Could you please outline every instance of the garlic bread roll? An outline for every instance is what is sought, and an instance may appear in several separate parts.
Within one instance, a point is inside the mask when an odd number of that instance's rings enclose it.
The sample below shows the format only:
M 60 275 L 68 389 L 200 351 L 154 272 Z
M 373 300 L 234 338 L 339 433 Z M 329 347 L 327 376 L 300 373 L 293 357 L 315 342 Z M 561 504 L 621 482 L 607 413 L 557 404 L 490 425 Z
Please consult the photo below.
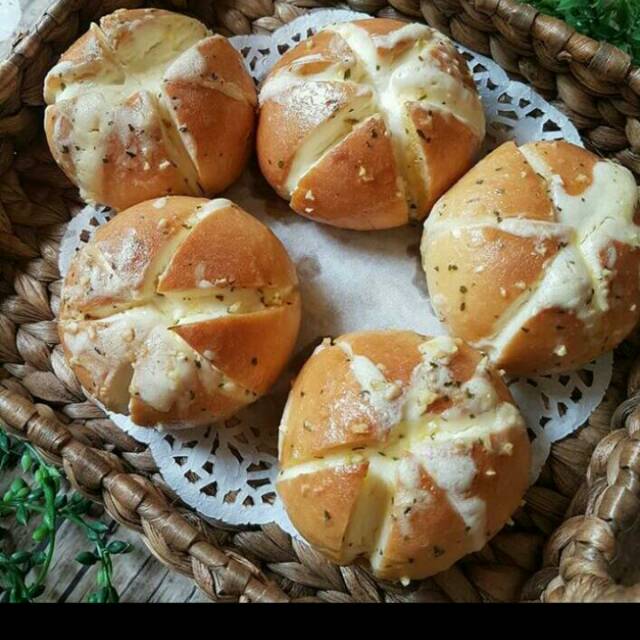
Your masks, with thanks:
M 281 469 L 276 486 L 292 522 L 309 543 L 333 561 L 343 565 L 365 557 L 377 576 L 388 579 L 420 579 L 444 570 L 466 554 L 480 549 L 502 527 L 519 504 L 528 482 L 530 448 L 524 422 L 505 385 L 483 357 L 459 340 L 448 337 L 428 338 L 406 330 L 351 333 L 333 341 L 326 340 L 305 364 L 290 393 L 280 428 L 279 450 Z
M 486 132 L 482 106 L 465 61 L 448 38 L 422 24 L 410 24 L 388 19 L 371 19 L 329 26 L 285 54 L 268 76 L 260 91 L 260 115 L 257 140 L 258 159 L 264 176 L 297 213 L 326 224 L 353 229 L 384 229 L 424 219 L 435 200 L 469 168 Z
M 119 210 L 150 198 L 167 195 L 214 195 L 225 189 L 240 175 L 252 147 L 257 101 L 255 87 L 238 52 L 221 35 L 212 35 L 202 23 L 187 16 L 156 9 L 117 10 L 104 17 L 66 51 L 45 78 L 44 97 L 48 106 L 45 113 L 45 131 L 53 157 L 87 201 L 105 204 Z
M 211 200 L 175 196 L 144 202 L 123 212 L 96 231 L 94 238 L 75 255 L 62 288 L 59 334 L 68 361 L 84 388 L 109 409 L 129 416 L 138 425 L 187 426 L 225 418 L 264 394 L 281 372 L 295 344 L 300 321 L 300 300 L 295 269 L 281 243 L 263 224 L 226 199 Z
M 619 344 L 635 326 L 640 315 L 640 227 L 637 223 L 638 192 L 633 175 L 625 168 L 568 143 L 559 141 L 531 143 L 518 147 L 512 142 L 504 143 L 463 177 L 436 205 L 425 225 L 422 243 L 423 263 L 433 306 L 452 332 L 490 355 L 493 361 L 511 374 L 542 374 L 576 369 Z

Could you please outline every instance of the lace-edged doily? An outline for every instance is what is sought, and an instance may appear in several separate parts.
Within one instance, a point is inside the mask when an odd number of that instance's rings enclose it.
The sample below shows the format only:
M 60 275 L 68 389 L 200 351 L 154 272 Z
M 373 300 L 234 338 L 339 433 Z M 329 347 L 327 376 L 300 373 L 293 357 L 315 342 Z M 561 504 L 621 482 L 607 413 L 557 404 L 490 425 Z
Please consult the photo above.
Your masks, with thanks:
M 432 334 L 445 333 L 429 306 L 425 282 L 418 256 L 420 229 L 408 228 L 365 234 L 322 226 L 295 215 L 271 190 L 253 165 L 225 195 L 269 225 L 286 246 L 297 266 L 302 284 L 303 327 L 292 366 L 271 394 L 225 422 L 205 428 L 170 432 L 134 426 L 126 416 L 109 414 L 114 423 L 138 440 L 147 444 L 166 482 L 186 503 L 208 518 L 231 526 L 274 522 L 294 533 L 275 491 L 274 482 L 277 471 L 277 429 L 293 369 L 300 366 L 320 337 L 369 328 L 409 328 Z M 530 478 L 534 482 L 554 442 L 580 427 L 601 401 L 612 375 L 612 354 L 607 354 L 582 370 L 569 374 L 510 380 L 510 388 L 527 421 L 533 444 L 534 457 Z M 535 140 L 562 138 L 581 145 L 579 134 L 567 118 L 526 85 L 510 81 L 505 72 L 490 60 L 459 46 L 469 64 L 486 108 L 488 133 L 485 152 L 510 138 L 519 143 Z M 297 19 L 270 35 L 236 36 L 230 41 L 241 52 L 254 79 L 259 83 L 278 58 L 287 50 L 327 24 L 368 17 L 348 10 L 318 11 Z M 64 275 L 73 254 L 109 216 L 108 210 L 87 207 L 70 222 L 61 246 L 60 269 Z

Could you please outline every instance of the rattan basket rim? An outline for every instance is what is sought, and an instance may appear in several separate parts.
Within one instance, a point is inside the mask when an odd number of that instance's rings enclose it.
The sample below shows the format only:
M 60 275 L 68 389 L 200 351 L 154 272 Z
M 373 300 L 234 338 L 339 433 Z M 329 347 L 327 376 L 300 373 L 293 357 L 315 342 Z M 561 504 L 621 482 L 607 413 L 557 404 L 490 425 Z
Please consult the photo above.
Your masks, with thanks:
M 374 580 L 362 566 L 336 568 L 274 526 L 238 532 L 214 528 L 180 504 L 158 474 L 148 450 L 117 430 L 84 396 L 58 349 L 54 314 L 59 290 L 56 253 L 71 191 L 39 144 L 29 145 L 40 129 L 42 78 L 59 53 L 75 39 L 87 20 L 117 8 L 144 5 L 137 0 L 56 0 L 30 32 L 16 42 L 9 57 L 0 64 L 0 369 L 0 420 L 15 433 L 33 442 L 49 459 L 63 466 L 73 486 L 102 503 L 118 522 L 138 530 L 152 553 L 172 568 L 193 577 L 197 585 L 214 600 L 269 601 L 307 600 L 342 601 L 460 601 L 524 599 L 549 601 L 640 600 L 640 584 L 618 584 L 616 559 L 640 513 L 640 451 L 639 368 L 633 364 L 639 341 L 631 340 L 618 351 L 614 383 L 606 398 L 581 433 L 554 446 L 550 462 L 538 484 L 527 494 L 527 506 L 518 517 L 523 529 L 500 535 L 479 554 L 410 590 Z M 581 130 L 587 145 L 640 173 L 640 71 L 623 51 L 582 36 L 562 22 L 510 0 L 353 0 L 347 5 L 354 10 L 429 22 L 465 45 L 494 58 L 506 71 L 521 75 L 546 97 L 555 98 Z M 342 4 L 319 0 L 226 0 L 215 3 L 170 0 L 150 4 L 193 13 L 226 35 L 272 31 L 311 8 Z

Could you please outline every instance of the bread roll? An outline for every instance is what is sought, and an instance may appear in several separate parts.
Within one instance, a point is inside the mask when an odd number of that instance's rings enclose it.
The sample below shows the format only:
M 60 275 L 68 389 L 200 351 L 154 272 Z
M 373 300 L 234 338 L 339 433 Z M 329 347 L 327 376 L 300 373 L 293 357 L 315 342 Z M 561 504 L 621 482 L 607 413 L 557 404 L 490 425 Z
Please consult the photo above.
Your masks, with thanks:
M 505 385 L 481 355 L 457 339 L 446 337 L 430 338 L 406 331 L 357 332 L 320 345 L 304 366 L 291 391 L 280 426 L 279 450 L 281 467 L 277 487 L 292 522 L 307 541 L 333 561 L 344 565 L 364 556 L 377 576 L 388 579 L 420 579 L 444 570 L 467 553 L 479 550 L 504 524 L 518 506 L 527 485 L 530 451 L 524 423 Z
M 97 230 L 93 239 L 74 256 L 62 290 L 59 323 L 60 338 L 68 361 L 85 389 L 112 411 L 128 413 L 135 424 L 180 426 L 225 418 L 266 392 L 283 368 L 294 346 L 300 322 L 300 301 L 295 270 L 282 244 L 263 224 L 226 199 L 211 200 L 174 196 L 141 203 L 127 210 Z
M 54 158 L 87 201 L 106 204 L 119 210 L 150 198 L 172 194 L 195 195 L 214 195 L 229 186 L 241 173 L 252 146 L 257 101 L 255 88 L 240 56 L 224 37 L 211 34 L 201 22 L 187 16 L 156 9 L 119 10 L 104 17 L 67 50 L 46 77 L 44 91 L 46 104 L 45 131 Z
M 638 192 L 632 173 L 620 165 L 606 161 L 579 147 L 563 142 L 539 142 L 518 147 L 512 141 L 502 145 L 477 165 L 438 202 L 425 226 L 422 244 L 423 263 L 433 306 L 452 332 L 488 354 L 498 366 L 513 374 L 542 374 L 576 369 L 619 344 L 633 328 L 639 318 L 640 229 L 638 222 Z
M 423 219 L 437 198 L 470 167 L 486 131 L 483 109 L 465 61 L 446 37 L 426 26 L 385 19 L 372 19 L 330 26 L 285 54 L 269 75 L 260 92 L 260 116 L 257 140 L 258 157 L 264 177 L 297 213 L 327 224 L 352 229 L 384 229 Z

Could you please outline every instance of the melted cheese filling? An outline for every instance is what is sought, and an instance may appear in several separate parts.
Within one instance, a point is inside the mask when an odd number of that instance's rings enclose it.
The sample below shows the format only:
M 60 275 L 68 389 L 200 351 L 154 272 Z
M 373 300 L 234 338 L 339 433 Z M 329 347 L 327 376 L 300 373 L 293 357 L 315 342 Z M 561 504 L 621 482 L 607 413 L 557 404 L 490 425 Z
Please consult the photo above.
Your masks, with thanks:
M 356 115 L 349 114 L 350 118 L 361 121 L 368 116 L 381 114 L 390 135 L 398 171 L 398 188 L 410 204 L 420 201 L 420 193 L 428 190 L 427 162 L 406 106 L 414 101 L 433 109 L 446 111 L 469 126 L 480 139 L 484 137 L 485 125 L 484 114 L 477 94 L 452 75 L 440 69 L 430 56 L 435 47 L 453 47 L 449 41 L 424 25 L 409 24 L 385 36 L 371 36 L 362 28 L 349 23 L 330 26 L 327 30 L 337 34 L 346 42 L 356 59 L 344 59 L 313 74 L 301 74 L 303 67 L 318 58 L 318 53 L 304 56 L 267 79 L 260 92 L 260 104 L 270 100 L 280 100 L 294 87 L 307 84 L 309 93 L 321 91 L 323 82 L 347 82 L 360 85 L 360 90 L 372 96 L 365 109 L 358 108 Z M 343 141 L 351 129 L 330 125 L 310 134 L 296 151 L 294 166 L 286 180 L 286 189 L 291 196 L 301 178 L 314 168 L 329 152 Z M 390 63 L 379 54 L 378 49 L 392 48 L 397 44 L 408 40 L 416 42 Z M 323 139 L 324 143 L 318 144 L 317 138 Z
M 414 509 L 429 509 L 433 496 L 421 488 L 421 475 L 426 472 L 447 497 L 451 508 L 458 513 L 471 540 L 472 550 L 479 550 L 486 542 L 486 504 L 470 492 L 477 471 L 469 449 L 480 441 L 486 449 L 491 447 L 491 435 L 515 427 L 525 428 L 522 416 L 514 405 L 500 400 L 487 374 L 487 360 L 483 359 L 470 379 L 461 385 L 456 385 L 449 366 L 458 349 L 454 339 L 443 335 L 421 344 L 422 360 L 413 371 L 409 385 L 398 394 L 395 382 L 387 379 L 378 366 L 367 357 L 355 353 L 345 340 L 335 343 L 349 358 L 350 370 L 368 399 L 383 436 L 384 444 L 354 449 L 349 445 L 333 450 L 330 454 L 282 470 L 277 478 L 280 482 L 324 470 L 352 465 L 368 461 L 369 469 L 354 510 L 344 542 L 348 560 L 365 553 L 374 568 L 386 562 L 385 553 L 393 523 L 397 523 L 404 535 L 412 536 L 410 512 Z M 442 397 L 451 398 L 452 406 L 441 413 L 430 413 L 428 406 Z M 290 411 L 286 409 L 280 429 L 280 447 Z M 405 503 L 412 509 L 397 509 Z
M 176 29 L 169 21 L 145 19 L 147 23 L 140 37 L 123 38 L 115 42 L 109 42 L 99 26 L 92 25 L 91 30 L 98 42 L 90 47 L 91 62 L 63 60 L 51 69 L 45 81 L 45 99 L 48 105 L 55 104 L 65 118 L 56 122 L 52 139 L 73 165 L 84 200 L 95 201 L 94 192 L 98 192 L 105 161 L 120 161 L 107 156 L 107 140 L 115 134 L 126 153 L 134 153 L 128 146 L 133 133 L 146 144 L 135 150 L 135 156 L 145 171 L 163 171 L 173 166 L 178 168 L 192 196 L 204 193 L 198 182 L 196 139 L 177 122 L 173 103 L 167 98 L 163 84 L 168 77 L 212 87 L 230 97 L 244 101 L 248 99 L 236 84 L 202 76 L 206 63 L 196 45 L 210 34 L 200 23 L 190 19 L 181 21 Z M 141 94 L 142 108 L 132 109 L 125 104 L 134 94 Z M 159 127 L 161 140 L 155 140 L 148 132 Z M 165 148 L 166 154 L 157 154 L 158 142 Z M 127 29 L 135 28 L 136 20 Z
M 170 328 L 199 323 L 234 314 L 252 313 L 287 301 L 293 289 L 272 291 L 223 286 L 199 280 L 197 289 L 159 294 L 154 288 L 180 245 L 202 220 L 231 205 L 227 199 L 216 199 L 195 210 L 183 228 L 165 245 L 145 272 L 145 282 L 150 283 L 138 296 L 92 310 L 90 317 L 82 313 L 59 320 L 72 365 L 80 365 L 93 371 L 95 379 L 103 380 L 96 395 L 122 413 L 127 412 L 129 400 L 136 395 L 156 411 L 167 412 L 173 407 L 179 408 L 195 399 L 195 392 L 201 386 L 210 393 L 218 392 L 245 402 L 254 398 L 254 394 L 227 377 L 210 362 L 216 355 L 211 352 L 198 353 Z M 125 275 L 131 271 L 131 261 L 135 251 L 126 243 L 135 241 L 135 229 L 131 229 L 130 240 L 125 241 L 114 263 L 101 253 L 99 244 L 88 245 L 92 261 L 84 280 L 67 288 L 66 296 L 76 298 L 90 284 L 93 295 L 115 296 L 130 293 L 134 285 Z M 196 280 L 204 265 L 194 264 Z
M 357 126 L 370 116 L 372 111 L 372 96 L 364 92 L 338 113 L 315 128 L 307 137 L 295 155 L 286 179 L 284 186 L 289 196 L 294 192 L 299 182 L 310 169 L 318 163 L 346 136 Z
M 518 217 L 501 220 L 473 217 L 469 223 L 460 218 L 442 218 L 437 215 L 430 216 L 425 225 L 425 239 L 427 243 L 436 242 L 439 234 L 446 233 L 458 238 L 463 230 L 481 234 L 485 229 L 495 229 L 519 237 L 543 240 L 553 238 L 565 244 L 545 267 L 539 280 L 530 290 L 523 292 L 497 322 L 494 334 L 473 344 L 497 360 L 526 324 L 542 311 L 554 308 L 573 312 L 589 329 L 596 328 L 602 314 L 608 311 L 611 278 L 615 275 L 616 253 L 613 241 L 636 248 L 640 246 L 640 229 L 633 221 L 638 195 L 638 190 L 632 175 L 625 169 L 611 162 L 602 161 L 595 164 L 592 184 L 579 195 L 571 195 L 567 193 L 560 177 L 552 172 L 541 154 L 532 147 L 519 147 L 532 168 L 547 181 L 557 222 L 533 220 Z M 434 295 L 432 300 L 436 308 L 444 301 L 442 296 Z M 479 235 L 478 242 L 483 242 L 483 237 Z

